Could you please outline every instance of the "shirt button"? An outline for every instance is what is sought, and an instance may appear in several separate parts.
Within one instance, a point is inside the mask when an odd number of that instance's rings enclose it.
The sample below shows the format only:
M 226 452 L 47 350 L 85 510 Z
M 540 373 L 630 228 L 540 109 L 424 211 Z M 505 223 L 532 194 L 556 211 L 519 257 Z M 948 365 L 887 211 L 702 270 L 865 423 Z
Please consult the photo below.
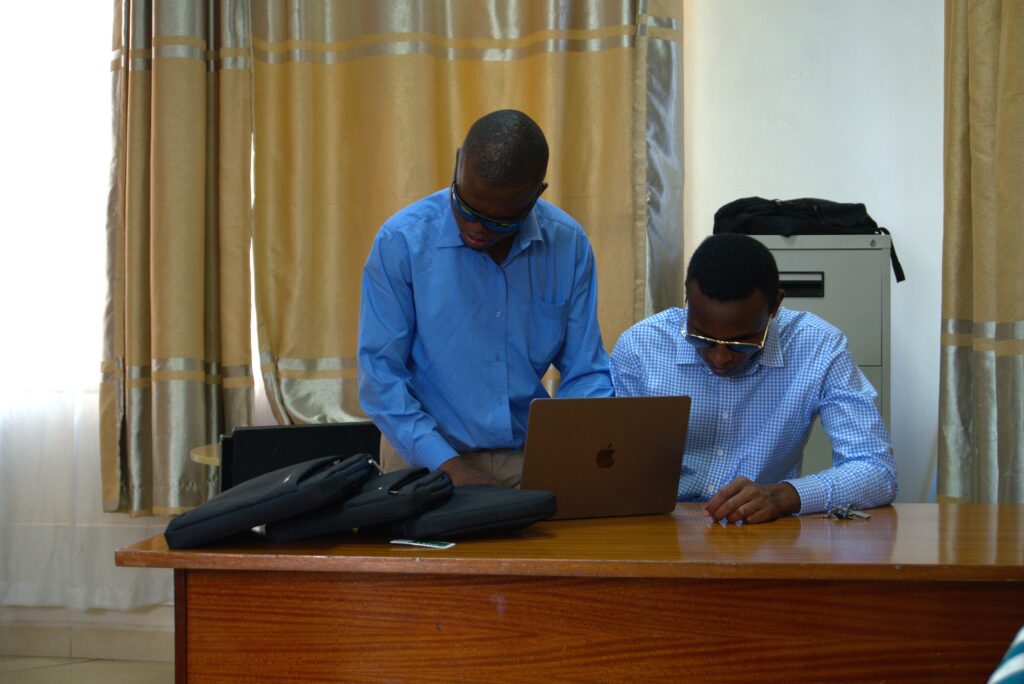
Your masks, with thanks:
M 501 316 L 501 311 L 496 311 L 496 318 L 500 318 Z
M 716 450 L 716 455 L 720 457 L 723 456 L 724 452 L 723 449 L 719 448 L 717 449 Z
M 714 493 L 715 489 L 713 485 L 709 484 L 706 488 L 706 493 L 710 494 Z
M 728 419 L 729 421 L 729 415 L 728 411 L 723 411 L 722 414 L 722 419 L 727 421 Z

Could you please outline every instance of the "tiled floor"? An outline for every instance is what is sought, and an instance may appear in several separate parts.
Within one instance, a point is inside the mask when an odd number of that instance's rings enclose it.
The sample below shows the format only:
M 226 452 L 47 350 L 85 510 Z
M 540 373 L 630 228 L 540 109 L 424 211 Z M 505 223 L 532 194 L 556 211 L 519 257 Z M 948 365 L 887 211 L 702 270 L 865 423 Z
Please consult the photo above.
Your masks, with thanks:
M 174 664 L 166 662 L 151 662 L 8 656 L 0 656 L 0 684 L 172 684 L 174 680 Z

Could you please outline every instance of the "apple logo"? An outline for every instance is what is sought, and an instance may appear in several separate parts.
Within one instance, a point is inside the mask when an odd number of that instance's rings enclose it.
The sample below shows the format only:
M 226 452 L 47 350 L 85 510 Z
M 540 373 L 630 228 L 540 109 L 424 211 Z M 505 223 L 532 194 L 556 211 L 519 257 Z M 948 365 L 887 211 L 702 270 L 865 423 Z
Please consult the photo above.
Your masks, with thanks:
M 596 463 L 599 468 L 611 468 L 614 464 L 614 457 L 615 450 L 611 442 L 603 449 L 599 450 L 596 454 Z

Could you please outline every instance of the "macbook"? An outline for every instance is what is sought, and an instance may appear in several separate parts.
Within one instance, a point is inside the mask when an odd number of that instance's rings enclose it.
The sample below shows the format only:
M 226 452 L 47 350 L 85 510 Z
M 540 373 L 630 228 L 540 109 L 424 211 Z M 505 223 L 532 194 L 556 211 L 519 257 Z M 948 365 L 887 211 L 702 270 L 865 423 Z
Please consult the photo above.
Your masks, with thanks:
M 641 397 L 538 399 L 531 403 L 524 451 L 523 488 L 548 490 L 556 493 L 558 510 L 556 519 L 668 513 L 674 510 L 687 430 L 691 398 L 683 396 Z

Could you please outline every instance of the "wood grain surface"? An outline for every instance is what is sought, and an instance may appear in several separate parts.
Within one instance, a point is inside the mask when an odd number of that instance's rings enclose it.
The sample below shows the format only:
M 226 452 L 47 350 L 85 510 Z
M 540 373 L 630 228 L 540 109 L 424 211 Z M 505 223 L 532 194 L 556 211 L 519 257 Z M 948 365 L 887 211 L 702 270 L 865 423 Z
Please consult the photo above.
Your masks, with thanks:
M 761 525 L 706 527 L 698 504 L 680 504 L 674 514 L 539 523 L 510 538 L 463 541 L 447 551 L 395 546 L 384 540 L 368 541 L 338 536 L 291 544 L 273 544 L 258 538 L 201 549 L 169 550 L 161 534 L 117 552 L 116 563 L 125 566 L 212 569 L 558 576 L 821 579 L 912 579 L 938 581 L 1024 581 L 1024 505 L 907 504 L 873 510 L 869 521 L 841 521 L 814 516 L 792 517 Z
M 501 682 L 533 680 L 544 681 L 985 681 L 1021 623 L 1024 587 L 972 582 L 927 582 L 823 581 L 626 578 L 513 577 L 406 575 L 368 577 L 341 573 L 189 571 L 188 590 L 188 681 L 210 682 L 447 681 Z

